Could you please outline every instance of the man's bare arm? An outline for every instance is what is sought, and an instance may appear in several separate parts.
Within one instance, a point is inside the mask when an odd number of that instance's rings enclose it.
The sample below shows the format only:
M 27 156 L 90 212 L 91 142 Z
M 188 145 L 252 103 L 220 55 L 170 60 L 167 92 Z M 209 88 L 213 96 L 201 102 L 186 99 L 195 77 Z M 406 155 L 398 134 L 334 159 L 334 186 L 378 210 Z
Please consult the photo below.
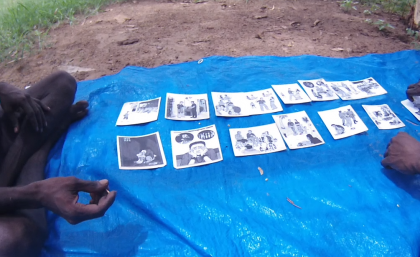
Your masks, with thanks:
M 108 180 L 94 181 L 87 181 L 78 179 L 74 177 L 59 177 L 39 181 L 20 187 L 0 187 L 0 213 L 4 213 L 21 209 L 31 209 L 44 207 L 66 219 L 70 224 L 76 224 L 91 219 L 97 218 L 103 216 L 107 210 L 114 202 L 116 195 L 116 191 L 108 192 Z M 92 198 L 90 204 L 82 204 L 77 202 L 79 197 L 78 192 L 89 192 Z

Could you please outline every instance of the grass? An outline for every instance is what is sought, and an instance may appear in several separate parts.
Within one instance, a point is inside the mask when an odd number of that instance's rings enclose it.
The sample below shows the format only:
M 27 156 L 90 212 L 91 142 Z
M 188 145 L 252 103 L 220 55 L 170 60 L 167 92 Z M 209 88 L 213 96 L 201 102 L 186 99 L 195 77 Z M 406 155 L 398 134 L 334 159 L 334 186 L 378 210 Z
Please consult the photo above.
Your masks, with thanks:
M 107 4 L 115 2 L 122 2 L 125 0 L 0 0 L 0 62 L 12 58 L 22 58 L 25 52 L 29 52 L 35 46 L 40 49 L 44 47 L 45 38 L 50 28 L 54 25 L 60 22 L 67 22 L 71 24 L 75 22 L 75 15 L 80 14 L 87 16 L 97 13 L 101 7 Z

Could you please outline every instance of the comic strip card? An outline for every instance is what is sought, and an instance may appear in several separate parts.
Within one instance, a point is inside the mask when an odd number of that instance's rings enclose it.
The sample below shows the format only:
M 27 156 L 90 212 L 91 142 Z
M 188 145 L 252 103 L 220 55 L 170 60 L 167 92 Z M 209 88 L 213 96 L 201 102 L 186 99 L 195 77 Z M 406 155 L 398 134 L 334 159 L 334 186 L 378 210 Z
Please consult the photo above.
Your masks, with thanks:
M 387 91 L 375 80 L 371 77 L 366 79 L 358 81 L 352 81 L 353 87 L 356 88 L 362 92 L 365 96 L 365 98 L 370 97 L 386 94 L 387 94 Z
M 132 102 L 128 102 L 124 104 L 121 111 L 116 124 L 118 126 L 130 125 L 146 123 L 157 120 L 160 106 L 161 99 L 160 97 L 155 99 L 143 101 Z
M 402 101 L 401 102 L 404 106 L 405 107 L 420 121 L 420 105 L 416 105 L 418 104 L 412 102 L 408 99 Z
M 166 160 L 160 138 L 159 132 L 151 134 L 142 136 L 117 136 L 117 144 L 118 154 L 119 168 L 122 169 L 132 170 L 137 169 L 153 169 L 166 166 Z
M 273 115 L 273 118 L 284 140 L 287 144 L 290 149 L 297 149 L 311 147 L 319 145 L 324 144 L 324 141 L 314 125 L 305 111 L 279 115 Z
M 173 120 L 196 120 L 209 119 L 210 117 L 208 101 L 208 97 L 207 94 L 177 94 L 167 93 L 166 102 L 166 111 L 165 118 Z
M 362 91 L 357 88 L 352 82 L 348 81 L 338 81 L 336 82 L 327 82 L 327 83 L 334 92 L 343 100 L 353 100 L 360 99 L 368 97 L 365 92 Z
M 294 83 L 295 84 L 276 85 L 272 85 L 273 88 L 276 93 L 281 99 L 285 104 L 293 104 L 306 103 L 311 102 L 311 100 L 298 84 Z
M 404 124 L 395 114 L 386 103 L 381 105 L 362 105 L 362 106 L 375 124 L 379 129 L 393 129 L 400 128 L 405 126 Z
M 172 152 L 173 158 L 173 164 L 176 169 L 181 169 L 191 167 L 204 165 L 218 162 L 223 160 L 219 139 L 215 125 L 213 125 L 202 128 L 184 131 L 171 131 Z
M 346 106 L 334 109 L 323 111 L 318 112 L 318 113 L 334 139 L 339 139 L 347 137 L 361 133 L 369 130 L 354 110 L 350 104 Z
M 212 97 L 215 110 L 217 116 L 234 117 L 247 116 L 254 115 L 277 112 L 282 111 L 283 109 L 278 99 L 273 90 L 270 88 L 268 89 L 250 92 L 228 93 L 216 92 L 212 92 Z
M 270 124 L 261 126 L 245 128 L 233 129 L 235 128 L 229 129 L 231 139 L 234 153 L 235 156 L 243 156 L 264 154 L 286 150 L 286 147 L 283 141 L 276 124 Z
M 305 91 L 312 101 L 328 101 L 340 99 L 339 98 L 334 92 L 324 79 L 317 79 L 313 80 L 298 80 L 298 81 L 302 86 Z

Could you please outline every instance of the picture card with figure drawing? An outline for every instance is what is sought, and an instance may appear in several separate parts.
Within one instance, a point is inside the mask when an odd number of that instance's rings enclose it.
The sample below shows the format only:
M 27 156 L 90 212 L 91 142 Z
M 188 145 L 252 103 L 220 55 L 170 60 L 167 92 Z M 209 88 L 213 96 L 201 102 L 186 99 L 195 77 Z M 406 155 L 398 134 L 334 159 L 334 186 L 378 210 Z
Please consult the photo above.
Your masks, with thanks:
M 361 133 L 369 130 L 354 110 L 351 105 L 348 105 L 343 107 L 338 108 L 324 111 L 319 111 L 318 113 L 334 139 L 339 139 L 347 137 Z
M 362 105 L 362 106 L 375 124 L 379 129 L 393 129 L 400 128 L 405 126 L 404 124 L 395 114 L 386 103 L 381 105 Z
M 353 100 L 360 99 L 368 97 L 365 92 L 364 92 L 360 90 L 355 86 L 354 86 L 352 82 L 348 81 L 337 81 L 335 82 L 327 82 L 327 83 L 334 92 L 343 100 Z
M 272 85 L 273 89 L 285 104 L 293 104 L 306 103 L 311 102 L 311 100 L 298 84 L 294 83 L 295 84 L 274 85 Z
M 173 164 L 176 169 L 181 169 L 191 167 L 204 165 L 218 162 L 223 160 L 219 139 L 215 125 L 209 126 L 197 129 L 182 131 L 171 131 L 172 154 L 173 158 Z
M 153 169 L 163 167 L 167 164 L 162 145 L 160 137 L 159 132 L 151 134 L 142 136 L 117 136 L 117 144 L 118 154 L 119 168 L 122 169 L 132 170 L 143 169 Z
M 261 126 L 245 128 L 239 128 L 237 129 L 233 128 L 229 129 L 232 144 L 235 157 L 236 156 L 243 156 L 264 154 L 269 153 L 282 151 L 287 149 L 284 143 L 277 127 L 275 123 Z
M 305 111 L 298 112 L 279 115 L 273 115 L 273 117 L 282 137 L 290 149 L 297 149 L 311 147 L 319 145 L 324 144 L 324 141 L 314 125 Z
M 209 119 L 210 115 L 208 102 L 208 98 L 207 94 L 177 94 L 167 93 L 166 100 L 166 105 L 165 118 L 173 120 L 196 120 Z
M 298 80 L 302 87 L 308 95 L 311 100 L 314 101 L 328 101 L 335 100 L 339 99 L 339 98 L 324 79 L 316 79 L 314 80 Z
M 254 115 L 277 112 L 282 111 L 283 109 L 278 99 L 273 90 L 271 88 L 262 90 L 250 92 L 227 93 L 225 92 L 212 92 L 212 97 L 215 110 L 217 116 L 233 117 L 237 117 Z
M 418 107 L 416 107 L 416 105 L 408 99 L 402 101 L 401 102 L 404 106 L 405 107 L 420 121 L 420 108 Z
M 358 81 L 352 81 L 353 87 L 361 91 L 364 96 L 365 94 L 365 98 L 370 97 L 386 94 L 387 94 L 387 91 L 375 80 L 371 77 L 366 79 Z
M 143 101 L 132 102 L 128 102 L 124 104 L 121 111 L 116 124 L 118 126 L 130 125 L 146 123 L 158 120 L 158 115 L 159 111 L 161 98 L 160 97 L 155 99 Z

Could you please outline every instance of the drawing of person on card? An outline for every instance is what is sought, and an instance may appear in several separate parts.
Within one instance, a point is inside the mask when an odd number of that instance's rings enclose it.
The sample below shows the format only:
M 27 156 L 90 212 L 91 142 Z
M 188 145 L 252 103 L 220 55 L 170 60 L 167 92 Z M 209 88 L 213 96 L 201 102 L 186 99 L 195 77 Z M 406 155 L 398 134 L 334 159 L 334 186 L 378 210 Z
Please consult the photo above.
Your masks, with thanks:
M 260 100 L 257 100 L 258 104 L 259 103 L 261 111 L 264 111 L 264 107 L 268 112 L 269 109 L 267 105 L 264 103 L 266 102 L 261 96 Z
M 204 141 L 196 141 L 198 142 L 194 142 L 189 145 L 190 151 L 182 155 L 180 166 L 183 166 L 197 164 L 201 163 L 210 162 L 213 160 L 217 160 L 218 159 L 216 151 L 213 149 L 208 149 Z

